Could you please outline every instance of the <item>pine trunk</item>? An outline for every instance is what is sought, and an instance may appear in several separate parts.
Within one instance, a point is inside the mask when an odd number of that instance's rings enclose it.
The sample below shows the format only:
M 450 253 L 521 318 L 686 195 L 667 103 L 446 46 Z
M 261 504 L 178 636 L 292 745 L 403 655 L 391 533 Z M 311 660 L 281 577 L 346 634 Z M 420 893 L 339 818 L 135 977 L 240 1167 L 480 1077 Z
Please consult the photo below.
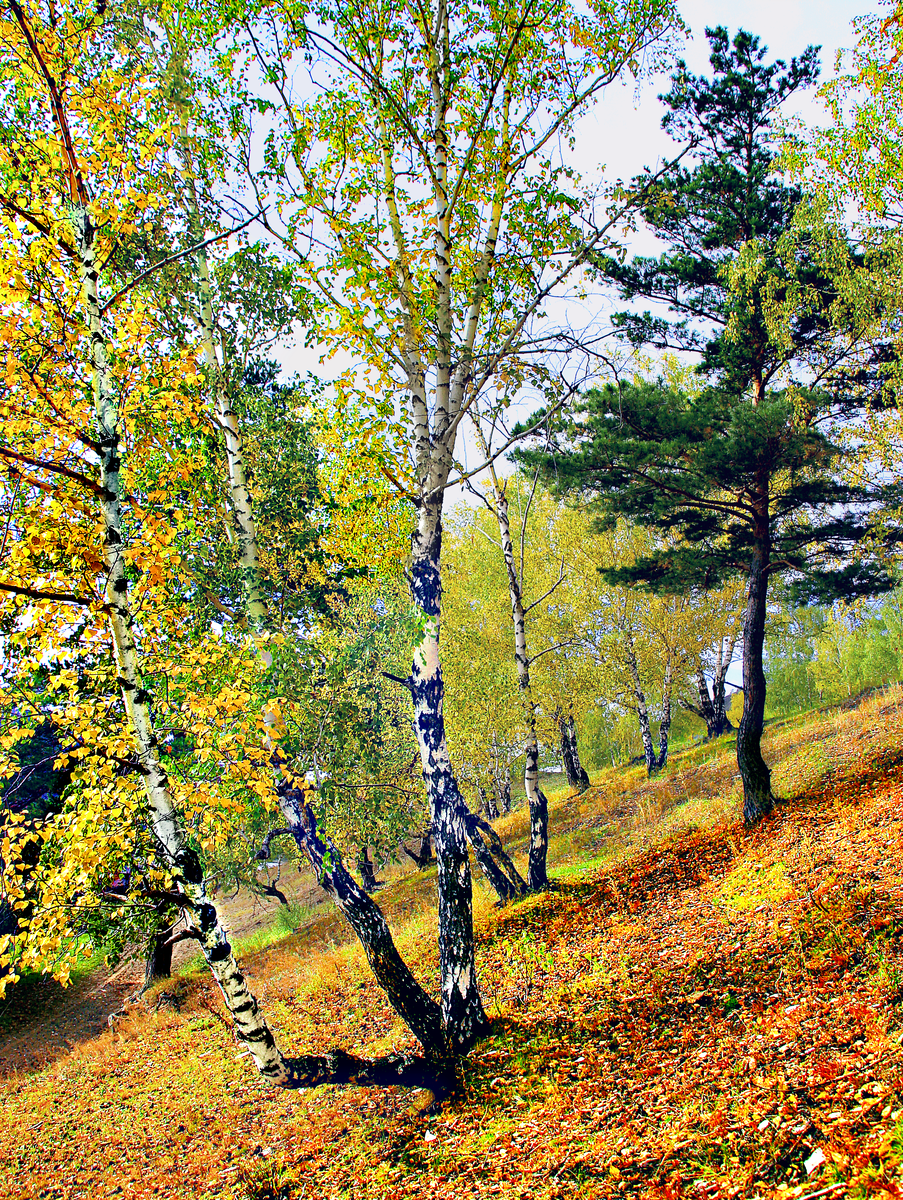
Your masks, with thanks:
M 750 567 L 743 630 L 743 672 L 744 706 L 737 737 L 737 756 L 744 792 L 744 818 L 749 825 L 755 823 L 774 808 L 770 771 L 761 753 L 761 739 L 763 731 L 766 696 L 766 682 L 763 663 L 769 561 L 768 556 L 767 498 L 760 516 L 759 536 Z
M 413 727 L 418 743 L 431 812 L 431 825 L 437 862 L 439 922 L 439 944 L 443 1018 L 451 1045 L 462 1052 L 472 1045 L 488 1024 L 477 987 L 472 916 L 472 885 L 465 818 L 466 809 L 451 764 L 446 741 L 443 710 L 444 688 L 439 656 L 441 589 L 441 491 L 437 500 L 422 500 L 412 541 L 411 582 L 412 597 L 420 615 L 420 634 L 413 658 L 411 684 L 414 712 Z

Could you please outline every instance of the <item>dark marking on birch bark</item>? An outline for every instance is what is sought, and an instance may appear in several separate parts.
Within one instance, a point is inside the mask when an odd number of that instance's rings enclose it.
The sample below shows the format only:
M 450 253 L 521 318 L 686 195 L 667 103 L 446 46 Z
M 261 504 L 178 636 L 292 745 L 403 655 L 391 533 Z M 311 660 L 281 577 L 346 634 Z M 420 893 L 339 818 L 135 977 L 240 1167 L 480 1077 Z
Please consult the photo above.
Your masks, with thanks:
M 656 769 L 657 757 L 654 750 L 646 700 L 640 677 L 632 636 L 626 627 L 624 631 L 625 643 L 625 659 L 633 686 L 636 711 L 644 749 L 644 759 L 648 776 L 652 775 Z
M 466 1052 L 488 1025 L 477 985 L 473 934 L 472 891 L 467 832 L 463 815 L 465 807 L 448 755 L 443 714 L 444 688 L 439 659 L 439 622 L 441 607 L 441 499 L 420 504 L 418 524 L 412 536 L 411 595 L 421 614 L 422 632 L 415 650 L 411 674 L 411 690 L 414 713 L 413 726 L 418 742 L 431 811 L 431 821 L 437 866 L 440 969 L 442 993 L 442 1015 L 448 1041 L 457 1052 Z
M 318 881 L 344 915 L 361 942 L 374 975 L 391 1003 L 423 1047 L 426 1057 L 438 1065 L 453 1057 L 444 1028 L 440 1007 L 423 989 L 399 955 L 384 915 L 375 902 L 356 881 L 344 866 L 340 853 L 333 843 L 324 841 L 317 832 L 316 819 L 304 793 L 283 781 L 278 787 L 282 814 L 293 837 L 314 868 Z
M 526 616 L 523 603 L 523 581 L 518 575 L 511 536 L 507 497 L 503 489 L 496 483 L 494 487 L 496 514 L 508 582 L 514 637 L 514 653 L 524 718 L 527 729 L 524 781 L 530 814 L 530 845 L 528 861 L 528 884 L 533 891 L 547 887 L 548 821 L 548 803 L 539 785 L 538 776 L 539 751 L 537 733 L 536 710 L 530 679 L 530 664 L 526 635 Z
M 581 792 L 587 789 L 590 785 L 590 779 L 580 760 L 575 722 L 573 712 L 564 713 L 560 708 L 556 714 L 559 730 L 562 761 L 569 786 Z
M 673 656 L 669 650 L 663 684 L 661 718 L 659 730 L 659 751 L 656 762 L 656 770 L 661 770 L 666 765 L 668 754 L 668 747 L 669 735 L 672 718 L 672 692 Z

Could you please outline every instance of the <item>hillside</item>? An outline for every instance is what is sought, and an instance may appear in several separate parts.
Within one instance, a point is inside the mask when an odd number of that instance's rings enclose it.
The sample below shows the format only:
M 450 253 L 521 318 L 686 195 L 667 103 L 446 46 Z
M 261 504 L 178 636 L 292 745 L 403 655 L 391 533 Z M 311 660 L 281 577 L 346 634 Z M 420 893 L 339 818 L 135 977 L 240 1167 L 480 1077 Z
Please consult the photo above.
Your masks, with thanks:
M 751 834 L 739 822 L 739 796 L 730 744 L 700 747 L 677 756 L 664 776 L 649 783 L 636 768 L 606 773 L 584 796 L 553 798 L 552 890 L 500 911 L 478 890 L 479 965 L 494 1029 L 467 1059 L 461 1095 L 434 1112 L 425 1093 L 324 1089 L 308 1094 L 271 1093 L 262 1086 L 233 1041 L 216 995 L 201 973 L 189 973 L 165 996 L 32 1074 L 10 1074 L 1 1082 L 0 1185 L 7 1196 L 58 1198 L 125 1196 L 254 1198 L 562 1197 L 897 1196 L 903 1194 L 903 781 L 903 694 L 899 689 L 850 710 L 816 714 L 770 728 L 765 745 L 784 804 Z M 404 1045 L 405 1036 L 336 920 L 327 914 L 299 933 L 244 958 L 253 983 L 292 1052 L 318 1052 L 335 1045 L 370 1053 Z M 433 878 L 426 873 L 399 878 L 382 894 L 404 952 L 430 984 L 436 972 L 429 956 Z M 524 835 L 525 816 L 517 812 L 498 828 L 516 849 Z

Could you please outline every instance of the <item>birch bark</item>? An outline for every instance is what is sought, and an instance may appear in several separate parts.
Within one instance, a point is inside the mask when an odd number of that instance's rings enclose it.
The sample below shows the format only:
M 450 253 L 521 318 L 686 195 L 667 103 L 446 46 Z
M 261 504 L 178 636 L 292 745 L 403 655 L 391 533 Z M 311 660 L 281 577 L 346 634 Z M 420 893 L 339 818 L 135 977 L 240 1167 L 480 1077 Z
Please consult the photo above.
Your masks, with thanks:
M 563 766 L 570 787 L 583 791 L 590 786 L 590 779 L 580 760 L 576 728 L 573 712 L 564 713 L 560 708 L 556 714 L 559 731 Z
M 660 770 L 666 765 L 668 754 L 668 745 L 672 714 L 673 658 L 673 654 L 669 648 L 667 656 L 663 684 L 661 714 L 659 733 L 659 751 L 656 762 L 656 770 Z
M 199 314 L 206 362 L 214 395 L 214 421 L 222 432 L 225 447 L 229 487 L 237 541 L 238 557 L 249 627 L 253 631 L 262 633 L 266 625 L 267 612 L 262 589 L 255 521 L 244 456 L 243 442 L 236 412 L 233 406 L 225 369 L 217 354 L 208 256 L 205 248 L 201 246 L 196 255 L 199 283 Z
M 743 678 L 744 704 L 737 737 L 737 755 L 744 791 L 744 817 L 747 823 L 753 824 L 774 808 L 770 771 L 761 753 L 761 738 L 764 726 L 766 683 L 763 665 L 763 651 L 767 610 L 767 593 L 769 566 L 769 502 L 767 482 L 763 477 L 758 495 L 753 498 L 757 516 L 756 537 L 748 579 L 746 607 L 743 626 Z
M 441 488 L 437 500 L 421 500 L 418 523 L 412 538 L 411 591 L 420 616 L 420 634 L 414 649 L 411 677 L 414 724 L 431 811 L 431 822 L 437 863 L 440 967 L 443 1017 L 451 1044 L 460 1051 L 468 1049 L 481 1034 L 487 1022 L 478 990 L 474 952 L 471 879 L 465 806 L 451 763 L 446 740 L 443 711 L 444 689 L 439 654 L 441 587 Z
M 712 683 L 712 702 L 714 721 L 714 727 L 713 736 L 719 736 L 733 728 L 727 716 L 726 709 L 726 675 L 732 661 L 736 642 L 736 634 L 732 633 L 727 639 L 722 639 L 719 644 L 717 661 Z
M 539 750 L 537 732 L 537 715 L 530 677 L 530 663 L 526 632 L 526 615 L 523 599 L 523 548 L 529 502 L 522 518 L 520 572 L 517 565 L 511 533 L 509 509 L 505 487 L 498 479 L 478 414 L 473 414 L 473 425 L 480 451 L 489 464 L 493 503 L 487 505 L 495 515 L 499 531 L 500 544 L 505 565 L 512 616 L 515 662 L 526 734 L 524 780 L 530 818 L 530 841 L 528 865 L 528 886 L 532 891 L 547 887 L 548 825 L 548 802 L 539 785 Z
M 532 891 L 547 886 L 548 824 L 548 802 L 539 785 L 539 750 L 537 734 L 536 705 L 531 686 L 525 615 L 520 577 L 517 568 L 511 535 L 507 496 L 493 473 L 494 503 L 508 582 L 513 624 L 515 660 L 527 737 L 526 742 L 524 780 L 530 815 L 530 837 L 528 883 Z
M 651 776 L 655 770 L 657 759 L 654 748 L 647 704 L 640 676 L 633 639 L 629 629 L 625 628 L 623 632 L 624 640 L 624 657 L 633 689 L 636 710 L 644 748 L 644 758 L 647 769 L 647 774 Z
M 150 697 L 141 677 L 126 570 L 126 542 L 122 518 L 121 483 L 123 449 L 108 346 L 98 299 L 98 275 L 95 257 L 95 231 L 85 199 L 72 205 L 71 219 L 88 317 L 98 439 L 101 449 L 100 478 L 106 573 L 105 594 L 118 673 L 118 682 L 135 741 L 148 803 L 151 827 L 179 891 L 188 899 L 188 918 L 234 1022 L 236 1033 L 249 1051 L 261 1075 L 275 1084 L 292 1086 L 292 1068 L 280 1052 L 237 963 L 215 906 L 207 895 L 202 869 L 183 829 L 159 755 L 150 706 Z

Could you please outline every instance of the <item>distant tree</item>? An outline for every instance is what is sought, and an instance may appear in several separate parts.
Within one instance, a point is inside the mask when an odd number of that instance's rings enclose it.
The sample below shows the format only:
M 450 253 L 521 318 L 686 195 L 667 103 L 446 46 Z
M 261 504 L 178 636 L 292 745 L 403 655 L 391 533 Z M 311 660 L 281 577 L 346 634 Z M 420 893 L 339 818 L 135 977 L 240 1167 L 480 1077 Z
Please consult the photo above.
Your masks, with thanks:
M 781 249 L 801 194 L 777 177 L 772 127 L 780 103 L 817 80 L 817 53 L 812 46 L 788 65 L 779 60 L 767 65 L 759 39 L 741 30 L 731 42 L 726 28 L 709 29 L 713 78 L 694 77 L 682 62 L 665 97 L 664 128 L 675 138 L 696 140 L 693 165 L 674 168 L 651 186 L 642 212 L 646 223 L 667 248 L 660 256 L 627 262 L 595 255 L 594 268 L 628 300 L 651 300 L 671 316 L 623 311 L 615 320 L 623 336 L 635 345 L 695 353 L 704 387 L 695 394 L 658 382 L 617 382 L 587 393 L 580 411 L 561 424 L 551 448 L 525 451 L 523 461 L 540 466 L 557 489 L 591 499 L 603 524 L 626 518 L 677 539 L 626 567 L 607 572 L 609 579 L 673 591 L 712 586 L 738 573 L 748 580 L 743 629 L 743 712 L 736 741 L 747 822 L 755 822 L 773 807 L 770 773 L 760 749 L 766 694 L 763 654 L 768 583 L 777 572 L 792 572 L 798 593 L 851 595 L 885 589 L 891 581 L 879 563 L 853 557 L 869 532 L 869 510 L 882 498 L 880 488 L 847 483 L 841 475 L 836 427 L 862 416 L 867 398 L 861 387 L 838 380 L 837 366 L 850 346 L 838 337 L 832 280 L 804 251 L 782 258 Z M 805 293 L 806 305 L 787 305 L 781 338 L 775 337 L 769 311 L 788 297 Z
M 707 642 L 696 656 L 692 671 L 697 695 L 692 700 L 681 696 L 680 703 L 685 710 L 694 713 L 705 722 L 707 737 L 712 740 L 734 729 L 727 715 L 728 701 L 726 695 L 727 675 L 733 661 L 742 626 L 742 607 L 741 582 L 736 580 L 719 589 L 709 589 L 695 597 L 694 610 L 705 612 L 709 626 Z M 711 674 L 711 686 L 706 676 Z

